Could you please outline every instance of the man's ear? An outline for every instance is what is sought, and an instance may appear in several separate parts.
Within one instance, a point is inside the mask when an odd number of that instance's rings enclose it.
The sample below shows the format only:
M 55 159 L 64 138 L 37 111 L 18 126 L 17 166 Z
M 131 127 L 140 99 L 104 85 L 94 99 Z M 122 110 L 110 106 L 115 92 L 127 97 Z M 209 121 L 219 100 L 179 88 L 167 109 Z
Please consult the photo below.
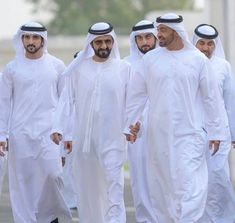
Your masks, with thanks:
M 94 49 L 93 44 L 93 40 L 90 44 L 93 49 Z
M 44 40 L 41 36 L 42 41 L 41 46 L 42 48 L 44 45 Z

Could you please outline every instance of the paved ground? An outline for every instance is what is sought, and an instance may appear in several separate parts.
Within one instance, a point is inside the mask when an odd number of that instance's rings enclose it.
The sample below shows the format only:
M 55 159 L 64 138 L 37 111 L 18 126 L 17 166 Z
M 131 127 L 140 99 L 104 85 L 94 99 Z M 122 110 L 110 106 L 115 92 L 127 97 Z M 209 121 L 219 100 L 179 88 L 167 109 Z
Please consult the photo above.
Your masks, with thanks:
M 5 177 L 2 194 L 0 201 L 0 223 L 13 223 L 12 213 L 11 211 L 9 198 L 9 194 L 7 180 Z M 125 179 L 125 200 L 127 215 L 127 223 L 135 223 L 134 212 L 133 203 L 130 188 L 130 183 L 129 179 Z M 79 221 L 77 216 L 77 212 L 76 210 L 72 210 L 73 220 L 70 222 L 59 221 L 61 222 L 59 223 L 78 223 Z

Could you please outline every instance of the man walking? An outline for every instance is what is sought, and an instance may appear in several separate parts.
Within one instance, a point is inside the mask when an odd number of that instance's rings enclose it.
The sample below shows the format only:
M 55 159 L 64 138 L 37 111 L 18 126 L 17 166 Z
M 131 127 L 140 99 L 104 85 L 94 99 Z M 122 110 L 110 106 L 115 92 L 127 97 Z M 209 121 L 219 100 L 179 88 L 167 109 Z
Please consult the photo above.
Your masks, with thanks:
M 224 139 L 225 124 L 221 119 L 218 104 L 216 89 L 210 90 L 215 84 L 209 71 L 208 61 L 190 42 L 182 24 L 183 18 L 173 13 L 169 13 L 159 17 L 156 19 L 158 43 L 160 47 L 151 51 L 144 56 L 142 68 L 133 79 L 128 96 L 127 109 L 127 123 L 126 127 L 127 139 L 132 135 L 128 131 L 129 126 L 134 125 L 139 119 L 145 106 L 147 100 L 149 100 L 148 122 L 147 128 L 148 166 L 147 172 L 148 176 L 149 191 L 154 210 L 156 217 L 160 223 L 178 223 L 195 222 L 202 216 L 205 206 L 207 191 L 207 169 L 205 155 L 205 133 L 203 129 L 203 123 L 198 114 L 199 108 L 197 105 L 197 100 L 201 100 L 208 117 L 207 122 L 208 137 L 210 141 L 210 147 L 214 154 L 218 151 L 220 140 Z
M 3 72 L 2 83 L 0 90 L 0 146 L 5 150 L 8 127 L 9 126 L 9 170 L 9 187 L 12 211 L 15 223 L 33 223 L 58 222 L 58 217 L 71 218 L 70 213 L 61 195 L 62 181 L 60 177 L 62 168 L 60 160 L 60 152 L 59 147 L 51 142 L 50 135 L 54 113 L 61 92 L 63 87 L 62 73 L 65 68 L 64 63 L 47 52 L 47 31 L 44 26 L 36 22 L 30 22 L 21 26 L 15 36 L 13 41 L 16 52 L 16 58 L 7 64 Z
M 148 191 L 146 164 L 147 161 L 146 158 L 148 151 L 146 147 L 146 131 L 148 106 L 146 106 L 141 118 L 141 128 L 144 129 L 141 134 L 141 137 L 138 138 L 135 143 L 128 143 L 128 159 L 130 174 L 131 186 L 133 199 L 135 208 L 135 212 L 136 220 L 139 223 L 145 222 L 146 223 L 153 223 L 157 221 L 155 218 Z M 132 28 L 132 32 L 130 36 L 130 55 L 125 58 L 131 65 L 133 70 L 138 71 L 138 66 L 141 66 L 141 61 L 144 55 L 151 50 L 155 49 L 157 41 L 156 34 L 156 29 L 154 26 L 153 22 L 146 20 L 142 20 L 135 24 Z M 137 73 L 133 72 L 133 76 Z
M 130 76 L 130 65 L 120 59 L 116 36 L 112 27 L 109 23 L 101 22 L 91 26 L 89 30 L 84 48 L 73 61 L 65 73 L 66 77 L 66 86 L 60 99 L 58 111 L 52 138 L 55 143 L 59 143 L 61 137 L 66 141 L 66 123 L 68 123 L 73 113 L 73 108 L 75 105 L 75 114 L 73 130 L 73 173 L 75 181 L 75 185 L 79 199 L 78 207 L 80 223 L 123 223 L 126 221 L 123 192 L 123 180 L 122 168 L 125 157 L 125 139 L 122 133 L 124 127 L 125 113 L 126 91 Z
M 227 124 L 226 139 L 221 142 L 219 151 L 213 156 L 210 155 L 207 149 L 208 176 L 209 175 L 207 202 L 206 207 L 203 217 L 197 222 L 204 223 L 234 223 L 235 219 L 235 196 L 232 183 L 230 177 L 228 159 L 231 146 L 231 141 L 234 146 L 235 142 L 235 84 L 234 77 L 229 63 L 225 59 L 222 44 L 217 30 L 214 26 L 207 24 L 200 24 L 195 29 L 193 39 L 193 44 L 203 53 L 207 56 L 210 62 L 214 77 L 218 81 L 219 87 L 219 92 L 222 99 L 219 105 L 224 113 L 224 119 Z

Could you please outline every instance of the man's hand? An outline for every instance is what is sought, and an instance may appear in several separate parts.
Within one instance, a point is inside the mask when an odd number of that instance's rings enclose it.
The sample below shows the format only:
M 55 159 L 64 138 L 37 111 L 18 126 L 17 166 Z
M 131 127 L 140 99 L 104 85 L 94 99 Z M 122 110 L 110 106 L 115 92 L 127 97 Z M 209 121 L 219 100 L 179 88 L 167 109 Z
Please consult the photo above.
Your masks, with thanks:
M 212 155 L 211 153 L 212 156 L 216 154 L 215 153 L 219 150 L 220 141 L 218 140 L 210 140 L 209 143 L 209 149 L 212 150 Z
M 50 135 L 51 139 L 55 144 L 59 145 L 61 140 L 62 140 L 62 135 L 59 133 L 54 133 Z
M 0 141 L 0 156 L 5 156 L 6 146 L 7 145 L 6 142 L 2 141 Z
M 64 149 L 68 151 L 67 152 L 68 154 L 72 152 L 72 141 L 64 141 Z
M 126 138 L 127 141 L 133 143 L 136 141 L 138 132 L 139 132 L 140 128 L 140 124 L 138 121 L 135 125 L 131 125 L 129 126 L 130 132 L 132 134 L 125 134 Z
M 140 122 L 138 122 L 134 125 L 131 125 L 129 126 L 130 132 L 132 135 L 137 137 L 138 134 L 140 129 Z
M 137 137 L 133 135 L 129 134 L 125 134 L 126 138 L 127 141 L 131 143 L 134 143 L 135 142 Z

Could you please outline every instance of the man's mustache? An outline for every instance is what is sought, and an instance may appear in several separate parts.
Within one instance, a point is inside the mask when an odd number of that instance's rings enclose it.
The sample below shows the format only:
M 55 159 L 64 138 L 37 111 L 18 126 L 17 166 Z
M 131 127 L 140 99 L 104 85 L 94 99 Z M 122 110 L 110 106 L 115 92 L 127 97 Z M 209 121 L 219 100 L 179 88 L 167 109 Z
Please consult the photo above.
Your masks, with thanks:
M 143 48 L 150 47 L 150 45 L 144 45 L 140 48 Z
M 29 44 L 29 45 L 26 46 L 28 47 L 37 47 L 33 44 Z

